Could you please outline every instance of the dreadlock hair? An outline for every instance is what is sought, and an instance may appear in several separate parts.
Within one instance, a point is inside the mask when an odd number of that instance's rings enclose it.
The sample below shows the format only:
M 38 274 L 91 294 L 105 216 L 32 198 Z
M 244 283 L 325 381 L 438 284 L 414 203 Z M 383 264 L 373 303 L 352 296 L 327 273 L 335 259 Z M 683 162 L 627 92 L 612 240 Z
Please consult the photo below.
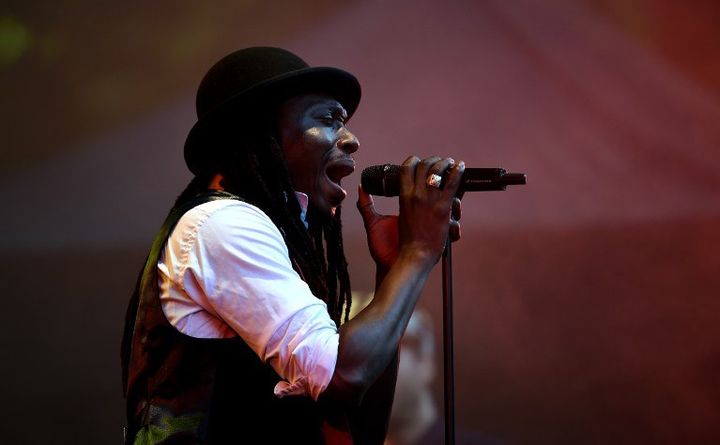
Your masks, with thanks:
M 225 190 L 262 209 L 278 228 L 287 246 L 293 266 L 315 295 L 326 303 L 330 316 L 339 327 L 342 317 L 348 321 L 351 304 L 351 289 L 341 232 L 341 211 L 339 206 L 333 216 L 321 216 L 309 205 L 307 220 L 309 224 L 307 230 L 300 217 L 301 211 L 284 157 L 276 135 L 274 112 L 257 113 L 256 117 L 232 115 L 219 118 L 210 130 L 206 148 L 213 151 L 206 168 L 192 180 L 176 200 L 176 206 L 188 201 L 199 193 L 206 191 L 213 175 L 220 172 L 223 176 L 222 186 Z

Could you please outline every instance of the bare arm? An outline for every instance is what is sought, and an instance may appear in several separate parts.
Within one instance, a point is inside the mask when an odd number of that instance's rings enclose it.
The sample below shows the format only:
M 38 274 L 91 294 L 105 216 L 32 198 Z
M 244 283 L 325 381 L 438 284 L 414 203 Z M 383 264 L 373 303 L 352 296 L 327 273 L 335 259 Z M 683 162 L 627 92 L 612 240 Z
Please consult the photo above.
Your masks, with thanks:
M 400 213 L 397 222 L 398 244 L 394 251 L 378 262 L 379 271 L 387 267 L 387 274 L 380 273 L 375 295 L 370 304 L 354 318 L 341 327 L 339 353 L 334 375 L 326 391 L 327 396 L 344 406 L 359 407 L 366 393 L 375 382 L 385 382 L 387 387 L 379 390 L 389 406 L 394 388 L 394 366 L 390 366 L 396 356 L 399 343 L 428 276 L 441 254 L 447 238 L 454 197 L 464 168 L 462 163 L 454 165 L 451 159 L 430 158 L 422 161 L 412 156 L 403 165 L 401 180 Z M 372 209 L 370 200 L 370 208 L 362 211 L 372 251 L 374 239 L 380 237 L 372 224 Z M 441 190 L 428 186 L 425 181 L 429 173 L 445 173 L 445 187 Z M 375 260 L 385 252 L 372 252 Z M 370 199 L 365 195 L 361 194 L 362 199 Z

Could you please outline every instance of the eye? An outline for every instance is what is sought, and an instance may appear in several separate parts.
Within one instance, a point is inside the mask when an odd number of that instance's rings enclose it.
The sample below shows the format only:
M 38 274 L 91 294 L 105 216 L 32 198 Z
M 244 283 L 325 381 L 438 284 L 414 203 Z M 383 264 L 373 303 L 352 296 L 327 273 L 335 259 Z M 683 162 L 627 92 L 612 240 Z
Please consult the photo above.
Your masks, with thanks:
M 322 122 L 331 125 L 344 125 L 347 120 L 347 116 L 345 112 L 339 108 L 331 107 L 321 111 L 317 116 L 317 119 Z
M 341 115 L 333 113 L 327 113 L 327 114 L 320 115 L 319 120 L 327 124 L 332 125 L 339 124 L 344 125 L 345 121 Z

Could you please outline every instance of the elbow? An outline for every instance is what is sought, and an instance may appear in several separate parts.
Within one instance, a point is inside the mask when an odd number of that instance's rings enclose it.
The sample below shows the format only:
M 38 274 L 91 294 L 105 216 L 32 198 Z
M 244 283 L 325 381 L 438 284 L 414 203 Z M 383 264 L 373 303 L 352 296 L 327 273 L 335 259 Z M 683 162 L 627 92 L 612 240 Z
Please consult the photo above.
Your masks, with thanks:
M 357 407 L 361 404 L 365 394 L 372 383 L 371 379 L 360 370 L 344 370 L 337 367 L 328 386 L 325 391 L 326 395 L 345 407 Z

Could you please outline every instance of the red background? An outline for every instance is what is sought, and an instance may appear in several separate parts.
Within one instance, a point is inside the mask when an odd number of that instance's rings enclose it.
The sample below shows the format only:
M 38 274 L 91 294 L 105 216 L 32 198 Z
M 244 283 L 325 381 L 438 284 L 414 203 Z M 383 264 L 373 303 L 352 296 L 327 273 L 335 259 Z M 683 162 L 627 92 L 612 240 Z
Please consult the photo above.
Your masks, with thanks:
M 70 2 L 46 4 L 11 2 L 0 9 L 2 112 L 0 259 L 4 301 L 0 331 L 3 343 L 0 427 L 7 443 L 119 443 L 123 418 L 119 365 L 119 342 L 125 305 L 150 240 L 172 201 L 190 177 L 179 153 L 194 118 L 194 90 L 208 66 L 227 52 L 249 45 L 278 45 L 293 50 L 314 65 L 337 65 L 357 74 L 363 86 L 363 102 L 349 126 L 359 137 L 358 167 L 403 160 L 408 154 L 454 156 L 472 166 L 499 166 L 528 173 L 528 184 L 502 193 L 468 194 L 463 203 L 463 238 L 454 248 L 458 424 L 511 444 L 555 444 L 720 443 L 719 338 L 720 224 L 720 126 L 720 8 L 715 3 L 636 0 L 472 1 L 390 0 L 359 2 L 152 2 Z M 356 291 L 370 291 L 373 276 L 354 204 L 358 173 L 347 185 L 351 192 L 345 212 L 346 241 Z M 434 275 L 421 302 L 433 315 L 438 333 L 441 321 L 439 275 Z M 395 204 L 388 199 L 380 204 L 390 211 Z

